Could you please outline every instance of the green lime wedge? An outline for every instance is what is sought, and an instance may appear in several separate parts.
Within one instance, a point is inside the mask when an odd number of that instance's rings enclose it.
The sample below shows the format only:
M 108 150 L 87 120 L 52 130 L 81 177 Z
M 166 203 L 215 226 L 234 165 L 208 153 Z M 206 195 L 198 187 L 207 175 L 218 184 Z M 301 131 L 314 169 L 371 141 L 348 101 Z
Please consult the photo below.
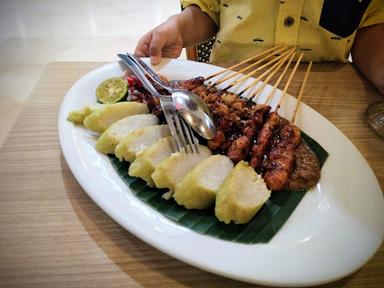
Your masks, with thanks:
M 114 77 L 105 80 L 100 84 L 98 86 L 96 90 L 96 95 L 98 99 L 101 103 L 109 104 L 118 102 L 119 101 L 123 98 L 124 98 L 127 93 L 127 88 L 128 86 L 127 81 L 119 77 Z

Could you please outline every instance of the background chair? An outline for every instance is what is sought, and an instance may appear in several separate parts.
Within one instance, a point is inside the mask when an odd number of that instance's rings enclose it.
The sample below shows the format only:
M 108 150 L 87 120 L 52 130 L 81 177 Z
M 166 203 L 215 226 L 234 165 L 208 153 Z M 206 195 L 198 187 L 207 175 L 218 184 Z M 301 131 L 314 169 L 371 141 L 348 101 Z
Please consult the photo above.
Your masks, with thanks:
M 213 38 L 203 43 L 197 45 L 191 46 L 186 48 L 186 55 L 188 60 L 190 60 L 200 62 L 209 62 L 210 58 L 210 54 L 214 43 L 215 41 L 215 37 L 213 37 Z

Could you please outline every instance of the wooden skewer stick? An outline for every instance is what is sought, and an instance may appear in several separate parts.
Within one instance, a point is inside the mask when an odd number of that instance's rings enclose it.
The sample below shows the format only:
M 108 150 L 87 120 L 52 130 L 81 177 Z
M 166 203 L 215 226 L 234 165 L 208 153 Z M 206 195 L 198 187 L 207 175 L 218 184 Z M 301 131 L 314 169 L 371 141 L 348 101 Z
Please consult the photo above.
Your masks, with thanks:
M 285 56 L 291 52 L 293 48 L 291 49 L 286 51 L 280 55 L 274 58 L 270 61 L 256 68 L 256 69 L 249 73 L 243 76 L 229 84 L 225 89 L 225 90 L 230 88 L 236 85 L 238 85 L 242 83 L 254 75 L 259 71 L 269 66 L 275 62 L 277 62 L 277 64 L 284 59 Z M 271 68 L 273 68 L 276 64 L 274 65 L 265 72 L 267 72 L 264 76 L 269 73 L 270 73 Z M 263 78 L 260 75 L 256 82 L 260 81 L 260 77 Z M 264 71 L 263 75 L 265 73 Z
M 247 59 L 243 60 L 243 61 L 228 68 L 221 71 L 215 73 L 206 77 L 205 76 L 205 80 L 208 80 L 221 74 L 231 70 L 240 66 L 241 65 L 256 59 L 257 58 L 269 53 L 270 52 L 274 50 L 276 50 L 284 46 L 280 45 L 277 45 L 273 47 L 272 47 L 257 54 Z
M 282 65 L 289 55 L 289 54 L 277 62 L 271 67 L 259 76 L 254 80 L 238 94 L 241 95 L 247 91 L 248 90 L 252 88 L 267 75 L 270 74 L 274 74 Z M 250 95 L 249 95 L 245 98 L 249 98 L 252 96 Z M 255 94 L 253 93 L 252 93 L 253 95 Z M 272 69 L 272 73 L 271 71 Z
M 287 93 L 286 92 L 292 80 L 301 61 L 304 54 L 305 53 L 301 53 L 289 77 L 282 93 L 282 95 L 278 104 L 276 107 L 276 110 L 278 110 L 284 98 Z
M 286 52 L 290 52 L 286 55 L 271 67 L 254 80 L 246 87 L 239 93 L 240 96 L 246 92 L 248 90 L 252 88 L 267 75 L 268 75 L 267 79 L 270 79 L 270 75 L 271 75 L 275 74 L 278 70 L 284 63 L 290 54 L 292 52 L 288 51 Z M 252 95 L 249 95 L 245 98 L 249 98 L 257 92 L 260 88 L 258 88 L 254 93 L 253 91 Z
M 294 110 L 293 115 L 291 122 L 293 124 L 294 124 L 297 112 L 299 108 L 303 94 L 304 90 L 312 65 L 312 63 L 314 62 L 310 61 L 305 74 L 300 90 L 297 100 L 296 106 Z
M 241 94 L 245 92 L 245 91 L 250 89 L 251 88 L 266 76 L 269 74 L 275 74 L 276 72 L 286 61 L 291 53 L 293 53 L 294 49 L 293 47 L 292 49 L 288 50 L 278 57 L 274 58 L 276 60 L 280 59 L 272 66 L 255 79 L 245 88 L 238 94 Z M 251 73 L 250 73 L 241 78 L 240 78 L 232 83 L 231 84 L 229 88 L 239 84 L 243 82 L 247 79 L 252 76 Z M 260 70 L 266 66 L 264 65 L 258 68 L 261 68 L 258 70 Z M 259 69 L 254 70 L 255 71 Z
M 269 103 L 277 88 L 283 78 L 288 70 L 288 69 L 292 62 L 294 57 L 295 57 L 296 53 L 293 53 L 290 58 L 282 73 L 280 75 L 278 79 L 275 83 L 273 87 L 271 92 L 270 93 L 267 97 L 265 104 L 267 105 Z
M 279 65 L 277 66 L 275 70 L 270 73 L 267 78 L 263 81 L 262 85 L 253 92 L 249 97 L 250 98 L 254 99 L 258 98 L 261 93 L 265 88 L 267 84 L 269 84 L 270 79 L 275 75 L 277 71 L 279 71 L 282 66 L 286 63 L 289 57 L 293 54 L 295 50 L 293 48 L 292 50 L 289 54 L 284 57 L 283 61 L 280 61 Z
M 271 53 L 263 58 L 242 69 L 231 74 L 219 80 L 215 83 L 210 84 L 208 87 L 208 89 L 220 84 L 231 78 L 244 72 L 258 65 L 263 62 L 267 59 L 272 58 L 275 54 L 283 51 L 287 49 L 287 47 L 284 47 L 280 49 Z M 274 59 L 270 60 L 271 61 Z

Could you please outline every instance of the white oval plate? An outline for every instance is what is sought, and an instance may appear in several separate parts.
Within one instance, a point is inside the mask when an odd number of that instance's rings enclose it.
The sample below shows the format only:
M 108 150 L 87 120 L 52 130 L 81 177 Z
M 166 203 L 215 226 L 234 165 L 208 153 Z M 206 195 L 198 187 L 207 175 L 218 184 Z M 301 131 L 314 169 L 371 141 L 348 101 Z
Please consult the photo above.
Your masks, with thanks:
M 111 164 L 108 157 L 95 151 L 95 135 L 80 127 L 76 127 L 66 120 L 69 112 L 96 102 L 95 89 L 100 82 L 109 77 L 122 75 L 124 70 L 119 63 L 112 63 L 94 70 L 77 81 L 64 98 L 59 115 L 59 134 L 61 147 L 66 160 L 73 174 L 86 192 L 107 214 L 126 229 L 147 243 L 169 255 L 189 264 L 220 275 L 243 281 L 267 285 L 300 286 L 320 284 L 336 280 L 354 272 L 372 257 L 383 241 L 384 229 L 384 206 L 383 195 L 376 177 L 366 161 L 355 147 L 337 128 L 321 115 L 303 103 L 295 124 L 319 143 L 329 152 L 329 156 L 322 170 L 321 180 L 315 188 L 308 192 L 285 224 L 269 243 L 249 245 L 230 242 L 199 234 L 176 224 L 149 207 L 134 196 L 127 185 L 120 179 Z M 156 69 L 170 79 L 189 79 L 200 75 L 205 76 L 222 68 L 197 62 L 178 60 L 166 60 Z M 289 118 L 289 111 L 293 110 L 295 102 L 293 97 L 287 95 L 280 113 Z M 266 94 L 271 87 L 267 87 Z

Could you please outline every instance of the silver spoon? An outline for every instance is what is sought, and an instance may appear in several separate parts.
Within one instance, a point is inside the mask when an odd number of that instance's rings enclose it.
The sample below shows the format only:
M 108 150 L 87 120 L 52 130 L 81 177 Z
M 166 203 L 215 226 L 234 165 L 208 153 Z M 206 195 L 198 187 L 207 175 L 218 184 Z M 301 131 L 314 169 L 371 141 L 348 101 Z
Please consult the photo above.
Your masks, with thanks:
M 192 153 L 199 153 L 198 140 L 194 136 L 192 130 L 190 126 L 185 124 L 179 116 L 181 114 L 177 111 L 172 99 L 172 95 L 161 95 L 155 88 L 150 80 L 146 76 L 141 66 L 137 65 L 131 58 L 126 55 L 122 54 L 118 54 L 124 64 L 128 66 L 138 78 L 142 83 L 145 89 L 153 96 L 159 99 L 166 121 L 168 125 L 175 144 L 179 152 L 184 148 L 187 153 L 189 147 Z
M 162 80 L 160 78 L 146 63 L 139 58 L 131 54 L 126 55 L 139 66 L 141 66 L 150 78 L 157 84 L 166 90 L 171 93 L 173 102 L 177 110 L 186 122 L 191 126 L 194 131 L 207 140 L 213 139 L 216 133 L 216 128 L 208 108 L 201 98 L 188 90 L 176 89 L 170 86 Z

